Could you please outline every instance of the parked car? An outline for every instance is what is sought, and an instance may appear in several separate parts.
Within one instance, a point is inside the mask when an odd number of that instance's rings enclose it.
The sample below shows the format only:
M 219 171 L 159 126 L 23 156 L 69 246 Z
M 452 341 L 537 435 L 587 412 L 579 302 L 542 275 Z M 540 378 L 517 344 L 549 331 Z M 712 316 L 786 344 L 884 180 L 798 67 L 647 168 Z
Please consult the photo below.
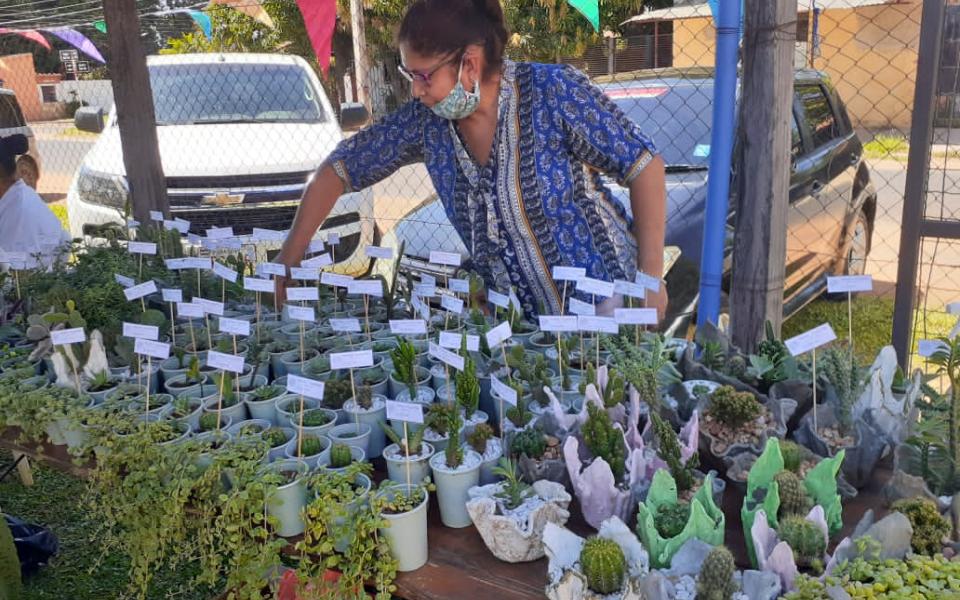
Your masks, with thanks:
M 870 248 L 877 198 L 863 154 L 862 144 L 851 126 L 845 107 L 826 75 L 812 71 L 797 71 L 795 78 L 790 209 L 788 219 L 786 280 L 784 294 L 784 314 L 791 314 L 826 290 L 826 274 L 862 274 Z M 695 69 L 617 77 L 617 82 L 600 82 L 608 96 L 655 141 L 666 162 L 668 205 L 666 245 L 681 252 L 667 279 L 671 302 L 664 328 L 675 329 L 688 320 L 696 306 L 706 198 L 711 135 L 713 76 L 711 70 Z M 435 196 L 411 212 L 384 236 L 384 244 L 405 243 L 406 261 L 422 268 L 431 250 L 444 249 L 469 254 Z M 735 207 L 732 201 L 729 219 L 725 286 L 729 286 Z M 630 213 L 629 191 L 607 180 L 615 196 Z M 750 173 L 742 164 L 734 164 L 731 189 L 736 190 L 736 178 Z
M 37 149 L 36 139 L 32 130 L 26 121 L 14 91 L 9 89 L 0 88 L 0 137 L 5 137 L 16 134 L 22 134 L 27 137 L 29 146 L 28 153 L 18 158 L 17 165 L 18 174 L 27 184 L 36 189 L 40 175 L 40 156 Z
M 208 228 L 232 226 L 236 235 L 250 234 L 254 227 L 285 231 L 290 225 L 309 177 L 342 139 L 341 127 L 316 74 L 301 57 L 276 54 L 187 54 L 148 57 L 160 152 L 172 215 L 191 222 L 190 233 L 204 234 Z M 77 117 L 77 128 L 102 133 L 84 159 L 69 189 L 67 204 L 72 234 L 77 237 L 90 232 L 90 226 L 122 221 L 129 197 L 115 107 L 110 113 L 104 129 L 102 120 Z M 356 275 L 369 269 L 364 247 L 374 242 L 373 197 L 370 190 L 343 196 L 316 235 L 324 240 L 330 232 L 341 236 L 334 255 L 338 270 Z

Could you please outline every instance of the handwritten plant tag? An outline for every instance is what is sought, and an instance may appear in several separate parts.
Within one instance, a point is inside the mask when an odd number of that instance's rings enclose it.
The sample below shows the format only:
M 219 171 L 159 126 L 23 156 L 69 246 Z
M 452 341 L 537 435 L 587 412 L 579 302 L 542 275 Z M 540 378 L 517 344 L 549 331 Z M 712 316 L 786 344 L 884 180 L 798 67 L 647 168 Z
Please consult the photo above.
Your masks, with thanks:
M 595 316 L 580 316 L 578 319 L 578 326 L 583 331 L 611 334 L 616 335 L 619 331 L 619 326 L 615 318 Z
M 587 277 L 584 277 L 577 281 L 576 290 L 595 296 L 608 297 L 612 297 L 615 291 L 615 287 L 614 283 Z
M 132 323 L 124 322 L 122 325 L 122 333 L 123 337 L 136 338 L 155 341 L 159 339 L 159 328 L 155 326 Z
M 302 307 L 291 305 L 286 305 L 285 309 L 290 319 L 305 322 L 314 322 L 316 317 L 313 307 Z
M 511 337 L 512 333 L 511 327 L 509 322 L 505 321 L 496 327 L 487 332 L 486 336 L 488 345 L 492 349 L 494 349 Z
M 448 279 L 448 287 L 452 292 L 456 293 L 460 293 L 469 294 L 470 290 L 469 280 L 465 279 Z
M 327 285 L 348 288 L 353 280 L 353 278 L 349 276 L 335 273 L 324 272 L 321 276 L 321 283 Z
M 248 277 L 244 277 L 244 289 L 247 291 L 262 292 L 271 293 L 275 292 L 275 283 L 271 280 Z
M 565 266 L 554 266 L 552 272 L 553 279 L 557 281 L 578 281 L 586 276 L 586 269 L 582 268 Z
M 165 259 L 165 265 L 168 270 L 181 270 L 189 268 L 188 265 L 188 259 L 184 258 L 178 258 L 176 259 Z
M 134 254 L 157 255 L 157 246 L 155 243 L 139 242 L 128 242 L 128 252 Z
M 431 251 L 429 257 L 429 262 L 433 264 L 452 266 L 460 266 L 462 258 L 458 253 L 435 251 Z
M 164 302 L 173 303 L 179 303 L 183 301 L 183 295 L 181 289 L 171 288 L 161 290 L 162 296 Z
M 186 259 L 186 263 L 188 269 L 207 270 L 212 270 L 212 259 L 209 257 L 193 257 Z
M 374 246 L 368 246 L 366 249 L 366 256 L 369 258 L 382 259 L 389 260 L 393 258 L 393 248 Z
M 128 288 L 124 290 L 124 294 L 128 301 L 136 300 L 157 292 L 157 287 L 154 281 L 151 280 Z
M 443 295 L 441 298 L 441 307 L 445 310 L 457 314 L 462 314 L 464 307 L 464 301 L 448 295 Z
M 419 319 L 412 319 L 408 320 L 389 320 L 390 332 L 395 335 L 423 335 L 427 333 L 427 324 L 425 320 Z
M 234 232 L 232 226 L 228 226 L 226 227 L 218 227 L 207 229 L 206 234 L 207 239 L 223 239 L 230 238 L 234 237 Z
M 329 253 L 325 253 L 312 258 L 302 261 L 301 266 L 305 268 L 316 268 L 318 269 L 327 266 L 332 265 L 333 261 Z
M 569 300 L 569 312 L 575 315 L 584 316 L 594 316 L 596 313 L 596 307 L 592 304 L 581 301 L 578 299 L 571 297 Z
M 415 402 L 400 402 L 392 400 L 386 400 L 386 419 L 393 421 L 402 421 L 410 423 L 418 423 L 422 424 L 424 420 L 423 405 Z
M 205 314 L 220 316 L 224 315 L 224 303 L 220 302 L 197 297 L 193 298 L 194 303 L 200 305 Z
M 495 376 L 491 374 L 490 378 L 491 382 L 491 392 L 508 404 L 515 406 L 517 405 L 517 393 L 515 389 L 503 383 Z
M 331 369 L 345 369 L 371 367 L 373 366 L 373 353 L 371 349 L 349 352 L 333 353 L 329 354 L 330 364 Z
M 615 293 L 625 297 L 631 297 L 641 299 L 645 298 L 646 288 L 637 283 L 623 280 L 614 280 L 614 287 Z
M 182 302 L 178 304 L 178 315 L 182 318 L 202 318 L 204 315 L 203 307 L 201 305 L 194 303 L 186 303 Z
M 361 332 L 361 325 L 359 319 L 355 318 L 332 318 L 329 320 L 332 331 L 340 333 L 357 333 Z
M 646 274 L 642 272 L 638 271 L 635 277 L 635 281 L 646 289 L 656 293 L 660 292 L 661 283 L 660 279 Z
M 207 356 L 207 365 L 213 368 L 238 374 L 242 374 L 244 369 L 244 357 L 242 356 L 223 353 L 210 350 Z
M 656 325 L 658 321 L 657 309 L 649 308 L 617 308 L 614 312 L 614 317 L 617 323 L 624 325 Z
M 340 245 L 340 233 L 332 232 L 328 234 L 326 242 L 329 245 Z
M 461 334 L 444 331 L 439 334 L 439 345 L 444 348 L 459 350 L 461 348 L 462 340 Z M 479 351 L 479 346 L 480 338 L 476 335 L 466 335 L 466 342 L 467 350 L 475 352 Z
M 411 304 L 417 314 L 419 314 L 423 320 L 428 321 L 430 320 L 430 308 L 428 304 L 422 300 L 420 296 L 413 294 L 411 300 Z
M 578 324 L 578 318 L 575 316 L 549 316 L 541 315 L 539 318 L 539 326 L 541 331 L 548 332 L 574 332 L 579 331 Z
M 134 351 L 136 354 L 162 360 L 168 359 L 170 355 L 170 344 L 153 340 L 141 338 L 135 338 Z
M 383 297 L 383 286 L 381 282 L 377 280 L 353 280 L 348 287 L 348 293 L 377 297 Z
M 249 336 L 251 332 L 251 322 L 244 320 L 224 317 L 220 317 L 218 321 L 219 329 L 221 333 L 244 336 Z
M 319 301 L 319 290 L 315 287 L 290 287 L 286 289 L 287 295 L 287 299 L 290 301 L 298 301 L 302 302 Z
M 304 281 L 319 281 L 320 277 L 320 273 L 319 268 L 299 267 L 293 267 L 291 270 L 291 277 L 293 280 Z
M 326 245 L 324 241 L 319 239 L 315 239 L 310 241 L 308 245 L 307 252 L 309 254 L 313 254 L 321 252 L 325 250 Z
M 287 276 L 287 269 L 285 265 L 273 263 L 263 263 L 258 266 L 259 273 L 282 277 Z
M 114 277 L 115 282 L 125 288 L 129 288 L 133 287 L 136 283 L 134 279 L 120 274 L 115 274 Z
M 848 275 L 846 276 L 830 276 L 827 278 L 828 288 L 828 293 L 850 293 L 871 291 L 873 288 L 873 283 L 872 276 L 868 275 Z
M 251 237 L 254 242 L 259 242 L 284 241 L 285 237 L 285 232 L 262 228 L 253 228 Z
M 490 303 L 498 307 L 506 309 L 509 307 L 510 300 L 509 296 L 498 292 L 493 290 L 487 290 L 487 298 Z
M 287 382 L 286 391 L 291 394 L 299 395 L 320 401 L 324 399 L 325 386 L 325 382 L 310 379 L 305 377 L 294 375 L 287 375 Z
M 215 275 L 221 278 L 232 283 L 236 283 L 238 276 L 238 272 L 218 262 L 213 263 L 213 271 Z
M 66 345 L 76 343 L 82 343 L 86 341 L 86 335 L 83 328 L 74 328 L 70 329 L 51 331 L 50 335 L 52 344 L 55 346 Z
M 160 222 L 164 222 L 164 215 L 161 211 L 157 211 L 151 210 L 149 213 L 150 219 L 151 221 Z
M 430 341 L 428 351 L 431 356 L 453 368 L 459 371 L 462 371 L 464 367 L 464 358 L 458 354 L 451 351 L 435 343 L 431 342 Z
M 811 351 L 837 339 L 836 335 L 829 323 L 825 323 L 806 332 L 789 339 L 784 342 L 792 356 L 798 356 Z

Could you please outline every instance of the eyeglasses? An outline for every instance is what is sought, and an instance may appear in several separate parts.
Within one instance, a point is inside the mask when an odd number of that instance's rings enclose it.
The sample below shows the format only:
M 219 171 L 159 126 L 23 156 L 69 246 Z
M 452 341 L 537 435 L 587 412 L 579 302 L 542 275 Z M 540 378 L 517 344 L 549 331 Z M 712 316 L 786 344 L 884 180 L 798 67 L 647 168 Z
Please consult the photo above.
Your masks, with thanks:
M 418 71 L 410 70 L 402 64 L 397 65 L 400 72 L 410 83 L 418 82 L 428 86 L 431 84 L 431 78 L 441 68 L 453 62 L 458 58 L 456 53 L 433 67 L 425 71 Z

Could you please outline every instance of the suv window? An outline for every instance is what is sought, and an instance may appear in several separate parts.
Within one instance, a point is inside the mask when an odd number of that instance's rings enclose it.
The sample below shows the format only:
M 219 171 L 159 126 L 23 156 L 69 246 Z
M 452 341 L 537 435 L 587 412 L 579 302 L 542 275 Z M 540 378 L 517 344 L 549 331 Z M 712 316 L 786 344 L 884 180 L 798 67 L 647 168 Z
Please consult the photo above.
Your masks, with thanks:
M 793 159 L 795 159 L 801 156 L 803 152 L 803 146 L 799 128 L 796 117 L 796 114 L 791 113 L 790 126 L 791 124 L 791 155 Z
M 815 84 L 799 85 L 796 89 L 803 107 L 806 122 L 811 134 L 814 148 L 818 148 L 828 143 L 840 135 L 838 126 L 830 103 L 821 86 Z
M 0 94 L 0 128 L 12 128 L 23 127 L 25 124 L 23 116 L 16 98 L 11 94 Z

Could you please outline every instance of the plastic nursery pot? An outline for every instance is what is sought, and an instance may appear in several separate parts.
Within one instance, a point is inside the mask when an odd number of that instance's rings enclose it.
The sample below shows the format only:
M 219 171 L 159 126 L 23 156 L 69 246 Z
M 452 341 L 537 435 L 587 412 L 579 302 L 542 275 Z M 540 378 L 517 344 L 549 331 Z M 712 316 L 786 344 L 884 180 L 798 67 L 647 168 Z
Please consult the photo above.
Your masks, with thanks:
M 278 435 L 276 441 L 272 440 L 270 432 L 265 432 L 260 435 L 267 441 L 270 448 L 267 459 L 271 462 L 282 460 L 285 455 L 285 448 L 289 441 L 298 439 L 295 429 L 287 427 L 275 427 L 270 430 L 283 432 L 284 439 L 280 440 Z
M 389 391 L 389 377 L 381 365 L 376 367 L 359 370 L 355 373 L 357 386 L 365 384 L 370 386 L 371 392 L 375 395 L 379 395 L 386 396 Z M 382 365 L 382 361 L 375 356 L 374 360 Z
M 307 497 L 307 491 L 304 477 L 309 469 L 306 462 L 294 460 L 284 460 L 269 464 L 262 472 L 279 474 L 285 482 L 268 491 L 266 503 L 267 513 L 277 519 L 277 526 L 276 533 L 281 537 L 292 537 L 303 533 L 305 529 L 302 512 L 306 505 Z
M 326 435 L 330 438 L 330 431 L 336 427 L 337 417 L 336 411 L 320 407 L 318 408 L 307 408 L 303 411 L 302 430 L 304 434 L 319 435 Z M 295 410 L 290 415 L 288 419 L 288 425 L 297 431 L 301 431 L 301 415 L 299 410 Z M 318 426 L 316 423 L 323 423 Z
M 259 390 L 272 390 L 276 392 L 268 398 L 257 397 L 254 392 L 242 392 L 241 396 L 251 418 L 267 420 L 273 424 L 279 424 L 276 409 L 276 399 L 285 394 L 285 389 L 279 386 L 261 386 Z
M 319 355 L 317 351 L 310 348 L 305 348 L 303 354 L 304 359 L 301 361 L 301 353 L 299 349 L 288 352 L 281 357 L 281 362 L 287 375 L 302 375 L 303 371 L 304 365 L 315 358 Z
M 424 406 L 424 412 L 426 412 L 426 408 L 433 404 L 435 399 L 435 393 L 432 388 L 424 387 L 418 387 L 416 397 L 416 402 Z M 398 435 L 403 436 L 403 421 L 391 421 L 391 426 Z M 407 390 L 403 390 L 395 399 L 399 402 L 410 402 L 411 400 Z M 418 424 L 408 423 L 408 428 L 410 432 L 418 429 L 424 425 Z
M 298 456 L 298 446 L 300 443 L 299 438 L 293 438 L 284 447 L 284 454 L 287 459 L 298 459 L 308 464 L 311 470 L 316 469 L 321 466 L 329 463 L 329 459 L 331 444 L 330 440 L 326 436 L 310 434 L 305 433 L 303 437 L 304 444 L 309 439 L 318 439 L 321 451 L 307 456 L 305 448 L 309 446 L 303 446 L 299 447 L 299 451 L 302 455 Z
M 408 465 L 409 467 L 409 481 L 413 484 L 419 484 L 430 475 L 429 461 L 436 451 L 430 444 L 423 442 L 419 453 L 408 458 L 397 444 L 392 444 L 384 448 L 383 456 L 387 466 L 388 479 L 400 483 L 406 483 L 408 479 Z
M 175 376 L 185 374 L 189 367 L 190 357 L 184 354 L 182 364 L 177 356 L 173 356 L 159 363 L 163 380 L 166 381 Z
M 207 393 L 209 388 L 213 385 L 209 382 L 209 378 L 204 375 L 202 377 L 202 383 L 187 383 L 187 379 L 186 374 L 180 374 L 169 378 L 165 381 L 164 386 L 167 392 L 177 397 L 184 395 L 188 395 L 192 397 L 200 397 L 202 393 Z
M 291 416 L 299 412 L 301 406 L 305 409 L 311 409 L 316 408 L 320 405 L 316 400 L 292 394 L 284 394 L 275 400 L 275 406 L 277 422 L 281 424 L 288 424 Z
M 185 398 L 181 399 L 177 399 L 171 402 L 169 412 L 167 413 L 170 418 L 183 420 L 190 425 L 191 429 L 195 431 L 199 430 L 199 422 L 200 418 L 203 413 L 202 402 L 197 398 Z
M 249 419 L 240 421 L 234 421 L 226 432 L 235 438 L 245 438 L 250 437 L 259 438 L 263 432 L 273 426 L 269 421 L 258 419 Z
M 389 392 L 391 397 L 398 398 L 402 391 L 407 390 L 406 384 L 401 382 L 396 378 L 395 373 L 391 373 L 389 376 Z M 426 368 L 422 366 L 417 366 L 416 369 L 418 386 L 425 387 L 430 385 L 431 377 L 430 371 Z
M 342 516 L 336 516 L 333 521 L 335 529 L 340 527 L 352 521 L 360 509 L 368 502 L 372 484 L 371 480 L 365 474 L 357 474 L 354 479 L 354 488 L 356 491 L 356 498 L 352 501 L 343 506 L 343 512 Z M 350 534 L 346 534 L 334 540 L 334 549 L 341 553 L 347 552 L 350 541 Z
M 240 389 L 241 401 L 244 395 L 255 391 L 260 388 L 267 386 L 268 380 L 263 371 L 259 371 L 254 378 L 253 366 L 246 365 L 244 375 L 236 379 L 235 386 L 239 383 Z
M 350 446 L 349 449 L 351 457 L 351 460 L 349 464 L 343 467 L 334 467 L 330 465 L 331 452 L 327 452 L 318 459 L 318 467 L 321 467 L 325 470 L 334 473 L 345 473 L 351 464 L 365 462 L 366 456 L 363 450 L 355 446 Z
M 386 421 L 385 413 L 386 407 L 386 397 L 379 395 L 373 395 L 370 409 L 364 409 L 358 406 L 355 400 L 351 399 L 344 403 L 343 411 L 348 423 L 358 422 L 368 425 L 371 429 L 367 450 L 367 456 L 371 459 L 380 457 L 386 444 L 386 436 L 382 426 Z
M 111 381 L 111 385 L 106 389 L 95 391 L 90 390 L 91 384 L 88 380 L 81 383 L 81 392 L 89 396 L 94 400 L 95 404 L 99 404 L 104 402 L 109 394 L 116 390 L 121 383 L 118 381 Z M 27 380 L 24 380 L 21 385 L 28 384 L 32 384 L 34 379 L 39 379 L 37 378 L 31 378 Z M 50 382 L 43 376 L 43 385 L 36 387 L 46 387 Z
M 415 484 L 411 486 L 403 485 L 391 486 L 379 492 L 376 496 L 391 501 L 399 494 L 409 495 L 420 489 L 422 494 L 422 501 L 409 512 L 395 514 L 382 511 L 381 516 L 389 522 L 390 526 L 381 530 L 389 542 L 392 556 L 398 561 L 398 571 L 403 572 L 413 571 L 425 565 L 428 559 L 427 514 L 429 495 L 421 486 Z
M 327 432 L 332 442 L 342 444 L 363 450 L 366 457 L 369 449 L 369 443 L 372 431 L 372 426 L 362 423 L 345 423 L 334 427 Z
M 232 418 L 235 422 L 248 419 L 246 406 L 234 393 L 233 404 L 228 406 L 230 401 L 226 399 L 222 399 L 218 393 L 203 399 L 204 407 L 205 411 L 212 411 L 221 410 L 223 414 Z
M 445 526 L 453 528 L 463 528 L 472 524 L 466 505 L 469 489 L 478 485 L 482 458 L 479 454 L 471 450 L 467 450 L 463 454 L 462 464 L 456 468 L 448 468 L 446 464 L 446 455 L 442 453 L 435 454 L 430 460 L 430 464 L 437 489 L 437 496 L 440 509 L 441 519 Z
M 484 453 L 480 454 L 482 461 L 480 469 L 479 481 L 479 485 L 487 485 L 497 482 L 500 478 L 492 473 L 494 469 L 503 455 L 503 445 L 500 439 L 495 436 L 487 440 L 487 446 Z M 468 446 L 471 450 L 476 451 L 476 449 Z
M 140 396 L 133 400 L 127 405 L 127 409 L 133 413 L 146 414 L 166 417 L 172 410 L 173 397 L 168 394 L 152 394 L 148 396 L 146 395 Z

